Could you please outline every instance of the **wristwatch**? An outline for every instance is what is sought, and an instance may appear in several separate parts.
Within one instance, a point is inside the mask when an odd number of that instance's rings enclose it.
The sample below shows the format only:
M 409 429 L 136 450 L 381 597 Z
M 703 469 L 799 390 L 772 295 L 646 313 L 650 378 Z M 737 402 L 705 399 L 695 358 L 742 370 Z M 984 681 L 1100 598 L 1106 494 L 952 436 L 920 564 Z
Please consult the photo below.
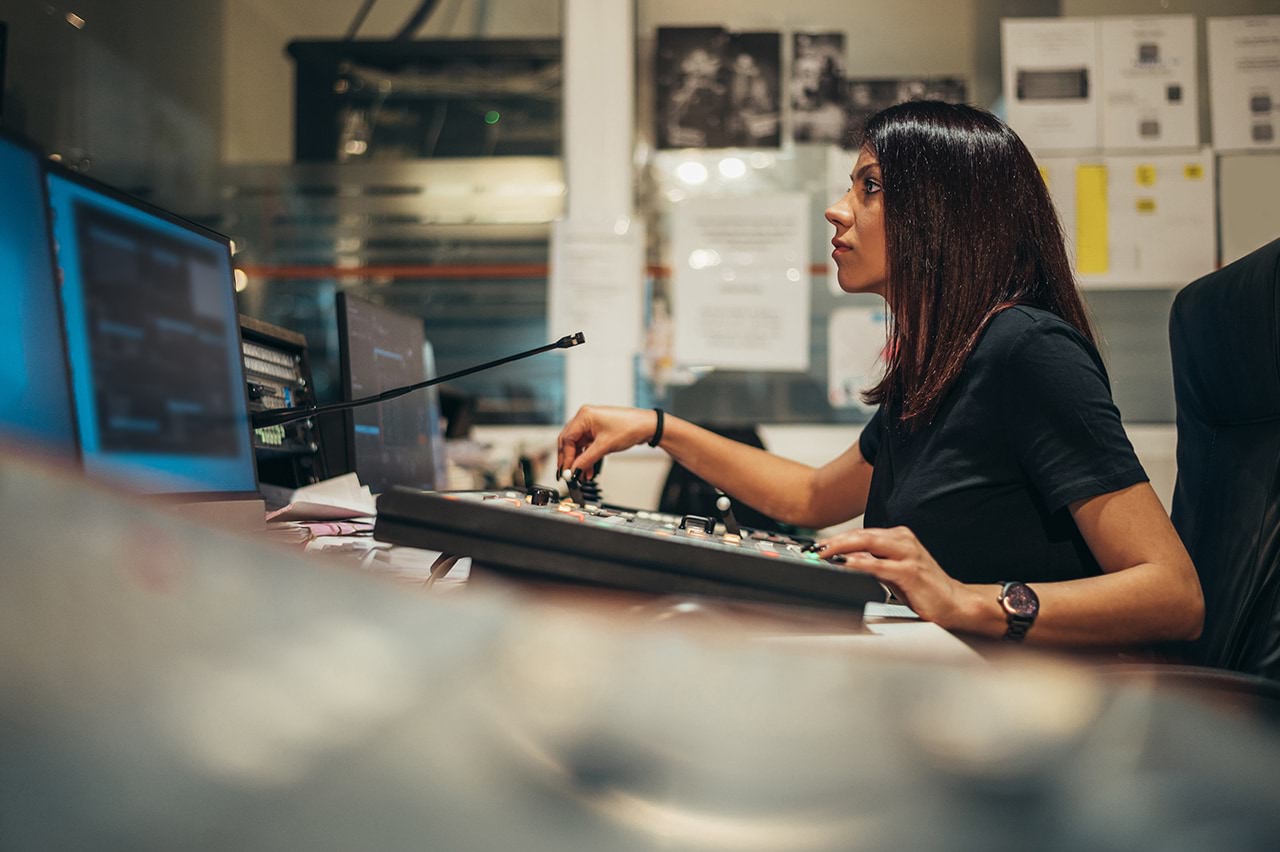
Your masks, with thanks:
M 1005 641 L 1021 642 L 1035 621 L 1039 611 L 1039 598 L 1029 586 L 1021 582 L 1003 582 L 998 600 L 1005 612 L 1008 626 L 1004 637 Z

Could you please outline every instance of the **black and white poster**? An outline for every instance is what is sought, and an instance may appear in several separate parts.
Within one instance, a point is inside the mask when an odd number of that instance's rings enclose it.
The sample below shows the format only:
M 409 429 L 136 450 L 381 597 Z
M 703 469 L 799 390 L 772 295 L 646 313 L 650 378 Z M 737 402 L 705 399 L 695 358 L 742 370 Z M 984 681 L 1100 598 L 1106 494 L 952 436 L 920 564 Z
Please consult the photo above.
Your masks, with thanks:
M 832 144 L 841 142 L 846 129 L 845 104 L 845 37 L 842 32 L 826 33 L 795 33 L 793 37 L 793 49 L 790 79 L 790 95 L 792 111 L 792 137 L 796 142 Z
M 733 34 L 727 42 L 727 123 L 730 147 L 776 147 L 780 146 L 781 76 L 780 34 L 775 32 Z
M 846 131 L 842 141 L 847 148 L 859 147 L 865 121 L 873 114 L 890 106 L 914 100 L 935 100 L 961 104 L 967 100 L 967 87 L 964 79 L 957 77 L 932 77 L 928 78 L 900 78 L 852 79 L 847 81 L 846 96 Z
M 777 32 L 732 34 L 720 28 L 659 28 L 656 63 L 656 143 L 658 148 L 778 147 L 780 143 L 780 36 Z

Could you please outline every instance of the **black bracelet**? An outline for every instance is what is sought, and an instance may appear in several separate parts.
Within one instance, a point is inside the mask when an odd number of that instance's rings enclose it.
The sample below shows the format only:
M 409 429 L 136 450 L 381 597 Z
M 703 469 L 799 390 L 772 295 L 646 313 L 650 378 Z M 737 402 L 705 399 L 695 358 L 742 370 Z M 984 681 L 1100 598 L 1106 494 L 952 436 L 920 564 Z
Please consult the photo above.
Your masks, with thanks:
M 652 439 L 647 443 L 651 447 L 658 447 L 663 437 L 664 425 L 664 411 L 659 408 L 654 408 L 657 418 L 656 428 Z

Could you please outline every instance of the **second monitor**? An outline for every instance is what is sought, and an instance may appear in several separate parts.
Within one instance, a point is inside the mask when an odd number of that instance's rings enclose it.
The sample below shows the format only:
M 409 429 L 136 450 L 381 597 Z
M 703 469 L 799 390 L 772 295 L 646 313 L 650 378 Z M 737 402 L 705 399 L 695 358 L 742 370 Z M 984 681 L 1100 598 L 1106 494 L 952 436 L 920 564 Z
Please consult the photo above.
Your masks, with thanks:
M 346 412 L 345 433 L 348 465 L 373 492 L 380 493 L 398 484 L 427 490 L 445 487 L 444 446 L 436 388 L 429 388 L 396 399 Z M 434 367 L 422 320 L 339 292 L 337 299 L 340 368 L 344 400 L 357 399 L 426 380 L 434 375 Z

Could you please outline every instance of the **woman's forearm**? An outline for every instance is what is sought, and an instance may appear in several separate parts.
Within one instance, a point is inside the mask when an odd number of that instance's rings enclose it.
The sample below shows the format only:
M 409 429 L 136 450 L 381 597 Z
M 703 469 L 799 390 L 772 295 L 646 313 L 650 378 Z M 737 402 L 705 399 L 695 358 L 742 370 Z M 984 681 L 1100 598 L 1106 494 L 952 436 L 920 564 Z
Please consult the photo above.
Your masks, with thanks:
M 665 418 L 664 432 L 660 446 L 682 465 L 712 485 L 779 521 L 800 526 L 820 526 L 823 520 L 814 509 L 813 500 L 815 469 L 811 467 L 729 439 L 668 414 Z
M 1178 581 L 1184 573 L 1159 564 L 1146 563 L 1099 576 L 1070 581 L 1030 584 L 1040 600 L 1039 616 L 1025 638 L 1028 643 L 1061 646 L 1123 647 L 1160 641 L 1185 641 L 1198 637 L 1203 619 L 1203 599 L 1198 585 Z M 964 586 L 969 593 L 969 602 L 953 624 L 943 624 L 950 629 L 1000 639 L 1008 628 L 1005 613 L 998 601 L 1000 585 L 969 585 Z

